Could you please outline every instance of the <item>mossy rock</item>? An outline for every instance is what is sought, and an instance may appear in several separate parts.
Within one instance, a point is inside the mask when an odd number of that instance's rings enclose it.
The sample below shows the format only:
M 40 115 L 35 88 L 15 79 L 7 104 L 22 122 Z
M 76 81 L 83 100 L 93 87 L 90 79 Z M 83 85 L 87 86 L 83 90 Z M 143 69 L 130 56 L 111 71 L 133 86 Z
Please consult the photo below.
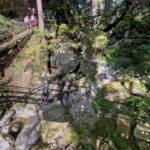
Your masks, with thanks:
M 150 144 L 146 142 L 141 141 L 140 140 L 137 144 L 140 150 L 150 150 Z
M 76 135 L 76 133 L 73 128 L 73 127 L 67 125 L 69 125 L 68 122 L 55 122 L 43 121 L 43 127 L 42 138 L 44 143 L 48 143 L 52 140 L 58 135 L 61 135 L 63 133 L 64 135 L 62 139 L 62 143 L 60 143 L 66 145 L 72 143 L 73 143 L 73 139 Z
M 73 26 L 72 31 L 73 36 L 78 37 L 78 36 L 80 33 L 80 28 L 77 26 Z
M 122 33 L 131 26 L 135 23 L 134 20 L 134 19 L 133 15 L 129 14 L 126 14 L 123 20 L 120 21 L 116 26 L 116 28 L 115 33 L 118 34 Z
M 145 95 L 147 91 L 147 88 L 146 87 L 139 79 L 135 78 L 128 78 L 130 79 L 126 79 L 124 82 L 125 87 L 129 90 L 131 91 L 131 93 L 138 95 Z
M 126 139 L 130 139 L 129 138 L 131 134 L 131 118 L 129 116 L 122 114 L 118 114 L 117 122 L 117 126 L 120 132 L 122 137 Z
M 62 143 L 66 145 L 72 143 L 74 143 L 74 139 L 77 135 L 77 133 L 76 133 L 74 128 L 72 126 L 68 126 L 67 130 L 66 131 L 62 140 Z
M 83 74 L 87 76 L 91 76 L 91 77 L 96 75 L 97 71 L 97 64 L 96 63 L 91 61 L 87 59 L 84 59 L 80 61 L 80 70 Z
M 108 119 L 110 120 L 104 119 L 103 117 L 99 119 L 98 119 L 95 124 L 94 127 L 94 134 L 96 138 L 101 137 L 99 138 L 104 137 L 106 137 L 109 133 L 110 135 L 110 133 L 114 127 L 115 127 L 116 123 L 114 119 Z
M 59 36 L 63 36 L 68 37 L 68 38 L 72 36 L 71 33 L 70 29 L 69 28 L 66 24 L 61 24 L 59 27 L 58 34 Z
M 61 47 L 57 50 L 60 51 L 61 53 L 65 53 L 69 52 L 73 53 L 77 53 L 78 47 L 77 43 L 71 40 L 69 40 L 65 43 L 61 43 L 63 44 L 59 46 Z
M 50 150 L 48 146 L 46 145 L 48 144 L 46 144 L 41 141 L 41 142 L 38 143 L 34 145 L 31 149 L 32 150 Z
M 130 92 L 120 83 L 122 82 L 116 81 L 112 82 L 111 82 L 104 87 L 103 87 L 101 91 L 104 98 L 109 101 L 114 102 L 122 102 L 124 101 L 131 96 Z
M 92 31 L 86 35 L 83 36 L 82 42 L 83 46 L 82 44 L 82 49 L 87 52 L 90 51 L 94 53 L 95 52 L 99 53 L 98 52 L 106 50 L 108 44 L 108 40 L 106 34 L 104 32 L 97 30 L 94 31 Z

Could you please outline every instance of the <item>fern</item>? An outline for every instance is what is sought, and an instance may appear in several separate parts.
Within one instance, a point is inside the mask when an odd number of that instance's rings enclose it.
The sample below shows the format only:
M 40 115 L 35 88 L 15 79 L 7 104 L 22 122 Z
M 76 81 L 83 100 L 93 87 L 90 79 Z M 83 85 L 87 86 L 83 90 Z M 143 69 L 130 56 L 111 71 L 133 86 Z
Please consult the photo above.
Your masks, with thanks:
M 120 132 L 119 131 L 117 128 L 116 131 L 115 129 L 112 136 L 112 140 L 116 146 L 122 150 L 126 150 L 128 147 L 128 146 L 124 140 L 119 137 Z

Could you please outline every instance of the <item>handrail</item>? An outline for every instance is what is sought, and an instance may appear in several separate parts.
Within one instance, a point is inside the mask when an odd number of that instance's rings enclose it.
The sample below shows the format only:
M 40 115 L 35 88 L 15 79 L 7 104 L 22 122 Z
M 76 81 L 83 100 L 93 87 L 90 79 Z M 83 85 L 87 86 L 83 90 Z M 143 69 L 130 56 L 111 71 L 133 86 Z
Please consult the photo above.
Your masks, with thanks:
M 2 44 L 8 41 L 13 38 L 13 37 L 17 35 L 21 32 L 25 31 L 25 29 L 26 29 L 24 25 L 22 25 L 18 26 L 19 27 L 12 29 L 14 30 L 7 31 L 9 32 L 1 36 L 0 37 L 0 44 Z

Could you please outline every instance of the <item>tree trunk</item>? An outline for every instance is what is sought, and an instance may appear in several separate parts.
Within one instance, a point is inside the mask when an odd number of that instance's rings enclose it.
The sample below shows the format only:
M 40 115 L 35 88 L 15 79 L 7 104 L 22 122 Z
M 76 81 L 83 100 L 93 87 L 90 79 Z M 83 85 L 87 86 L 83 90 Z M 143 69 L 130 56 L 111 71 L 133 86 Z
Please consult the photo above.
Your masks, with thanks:
M 42 32 L 44 29 L 44 25 L 43 14 L 42 1 L 43 0 L 36 0 L 37 2 L 38 15 L 39 23 L 39 28 Z

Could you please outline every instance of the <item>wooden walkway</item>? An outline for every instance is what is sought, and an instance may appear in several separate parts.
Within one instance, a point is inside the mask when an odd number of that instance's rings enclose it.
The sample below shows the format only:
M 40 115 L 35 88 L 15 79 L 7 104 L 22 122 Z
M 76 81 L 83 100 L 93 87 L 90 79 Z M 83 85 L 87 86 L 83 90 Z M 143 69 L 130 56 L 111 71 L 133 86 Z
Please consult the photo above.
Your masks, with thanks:
M 19 34 L 15 36 L 13 36 L 15 37 L 10 40 L 0 45 L 0 53 L 4 51 L 6 49 L 8 49 L 15 45 L 19 42 L 25 37 L 29 35 L 34 31 L 30 30 L 28 31 L 26 30 L 24 31 Z

